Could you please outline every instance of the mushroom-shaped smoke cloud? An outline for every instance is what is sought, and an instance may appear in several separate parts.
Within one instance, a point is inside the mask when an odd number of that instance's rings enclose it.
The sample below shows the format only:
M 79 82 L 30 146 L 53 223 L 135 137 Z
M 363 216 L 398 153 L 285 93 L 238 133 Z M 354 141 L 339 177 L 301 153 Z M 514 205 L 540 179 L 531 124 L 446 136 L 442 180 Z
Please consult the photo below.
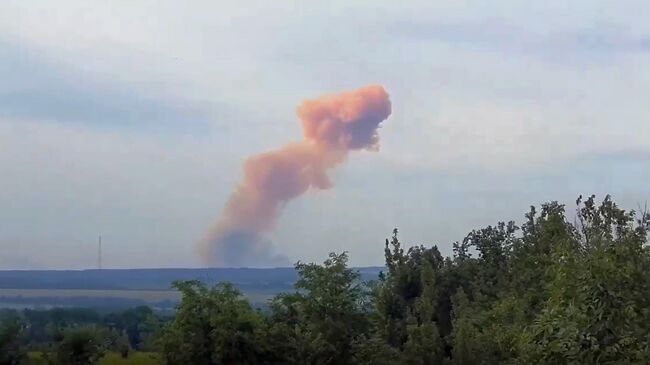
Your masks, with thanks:
M 377 132 L 380 125 L 391 114 L 391 104 L 388 95 L 382 86 L 372 85 L 356 90 L 305 101 L 297 108 L 297 113 L 302 122 L 304 140 L 291 143 L 279 149 L 251 157 L 243 164 L 244 176 L 229 199 L 220 218 L 214 223 L 201 243 L 202 256 L 210 265 L 225 266 L 283 266 L 289 263 L 287 257 L 273 253 L 273 247 L 264 235 L 273 229 L 284 205 L 289 201 L 305 193 L 310 188 L 327 189 L 333 186 L 327 175 L 327 171 L 344 162 L 349 152 L 355 150 L 377 150 L 379 138 Z

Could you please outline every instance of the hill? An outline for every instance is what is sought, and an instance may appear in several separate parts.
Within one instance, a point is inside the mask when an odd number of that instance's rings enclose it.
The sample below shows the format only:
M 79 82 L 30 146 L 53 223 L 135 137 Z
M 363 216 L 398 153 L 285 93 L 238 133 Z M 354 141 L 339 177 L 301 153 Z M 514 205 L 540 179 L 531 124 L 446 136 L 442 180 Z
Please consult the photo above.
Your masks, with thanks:
M 231 282 L 243 291 L 252 290 L 259 292 L 275 293 L 281 291 L 291 290 L 293 284 L 297 278 L 297 274 L 293 268 L 172 268 L 152 268 L 150 269 L 114 269 L 92 270 L 16 270 L 0 271 L 0 288 L 9 289 L 74 289 L 97 290 L 166 290 L 170 288 L 172 282 L 178 280 L 191 280 L 195 279 L 210 283 L 225 281 Z M 361 273 L 364 280 L 376 279 L 382 267 L 364 267 L 358 269 Z
M 247 296 L 250 301 L 259 306 L 264 305 L 269 298 L 278 293 L 291 291 L 298 275 L 293 268 L 207 268 L 203 269 L 185 268 L 162 269 L 153 268 L 149 269 L 60 270 L 22 270 L 0 271 L 0 307 L 16 308 L 85 307 L 112 309 L 133 307 L 139 305 L 148 305 L 161 310 L 172 309 L 180 298 L 179 294 L 170 288 L 173 282 L 179 280 L 199 280 L 210 284 L 224 281 L 232 283 Z M 364 281 L 376 279 L 382 267 L 364 267 L 358 268 Z

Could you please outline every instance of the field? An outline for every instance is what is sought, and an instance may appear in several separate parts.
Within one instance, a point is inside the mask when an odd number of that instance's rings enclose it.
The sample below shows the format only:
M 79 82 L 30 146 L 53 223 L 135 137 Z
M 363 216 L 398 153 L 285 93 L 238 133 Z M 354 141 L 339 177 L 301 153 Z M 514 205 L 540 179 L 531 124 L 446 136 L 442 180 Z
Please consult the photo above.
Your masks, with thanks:
M 161 364 L 156 353 L 151 353 L 139 352 L 133 353 L 126 359 L 121 358 L 119 354 L 111 352 L 106 355 L 105 357 L 100 360 L 99 365 L 157 365 Z M 42 358 L 41 353 L 33 352 L 29 353 L 28 360 L 24 365 L 48 365 Z
M 13 308 L 17 309 L 28 308 L 39 308 L 44 309 L 56 307 L 84 307 L 108 310 L 116 310 L 143 305 L 147 305 L 160 310 L 171 310 L 180 299 L 180 293 L 172 290 L 115 290 L 93 289 L 34 289 L 0 288 L 0 308 Z
M 156 302 L 168 300 L 175 301 L 180 300 L 180 295 L 177 291 L 171 290 L 98 290 L 76 289 L 14 289 L 0 288 L 0 297 L 21 297 L 26 299 L 48 297 L 58 297 L 62 298 L 69 297 L 83 297 L 106 298 L 121 298 L 142 300 L 148 302 Z
M 34 289 L 0 288 L 0 308 L 34 308 L 65 307 L 84 307 L 114 309 L 134 307 L 138 305 L 147 305 L 162 310 L 171 310 L 180 299 L 180 293 L 173 290 L 115 290 L 93 289 Z M 253 305 L 260 305 L 266 303 L 273 295 L 269 293 L 243 292 Z
M 10 308 L 17 309 L 30 308 L 79 307 L 92 308 L 104 311 L 113 311 L 145 305 L 160 311 L 172 311 L 180 298 L 179 293 L 170 289 L 175 280 L 200 280 L 210 285 L 220 282 L 231 282 L 243 293 L 254 306 L 263 307 L 271 297 L 279 293 L 292 291 L 298 275 L 293 268 L 271 268 L 263 269 L 241 268 L 217 268 L 189 269 L 114 269 L 92 270 L 46 270 L 0 271 L 0 308 Z M 377 267 L 358 268 L 363 280 L 376 279 L 381 268 Z

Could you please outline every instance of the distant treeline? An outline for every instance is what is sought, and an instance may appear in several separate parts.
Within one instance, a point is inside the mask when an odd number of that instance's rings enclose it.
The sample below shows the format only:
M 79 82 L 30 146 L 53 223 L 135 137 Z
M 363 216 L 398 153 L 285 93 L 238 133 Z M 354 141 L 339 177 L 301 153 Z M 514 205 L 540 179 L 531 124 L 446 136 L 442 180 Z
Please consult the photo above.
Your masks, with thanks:
M 48 344 L 55 337 L 67 328 L 89 326 L 108 329 L 119 336 L 123 334 L 127 336 L 128 341 L 132 349 L 144 349 L 152 347 L 153 342 L 147 344 L 147 340 L 152 340 L 154 334 L 164 321 L 170 318 L 156 313 L 148 306 L 139 306 L 124 311 L 103 313 L 91 308 L 56 308 L 45 310 L 24 309 L 19 311 L 7 309 L 0 310 L 0 320 L 4 321 L 19 318 L 24 326 L 23 340 L 35 349 Z
M 173 310 L 178 302 L 169 300 L 156 302 L 147 301 L 140 299 L 116 297 L 68 296 L 46 296 L 32 297 L 10 296 L 0 296 L 0 307 L 11 308 L 27 308 L 36 309 L 59 308 L 77 308 L 81 307 L 86 308 L 94 308 L 100 310 L 109 310 L 126 309 L 141 306 L 145 306 L 152 307 L 159 311 L 164 311 Z
M 207 284 L 197 280 L 175 282 L 183 297 L 172 318 L 164 319 L 143 308 L 134 314 L 118 314 L 115 320 L 79 313 L 83 318 L 61 322 L 50 316 L 37 323 L 52 323 L 54 335 L 31 333 L 35 316 L 27 312 L 6 318 L 0 332 L 0 352 L 19 354 L 33 344 L 25 343 L 24 337 L 50 344 L 44 351 L 54 363 L 93 364 L 108 349 L 118 349 L 126 357 L 133 346 L 154 350 L 162 363 L 170 365 L 263 365 L 384 365 L 564 364 L 650 364 L 650 250 L 648 246 L 650 215 L 646 212 L 623 211 L 608 197 L 598 204 L 593 196 L 587 199 L 578 198 L 575 214 L 567 214 L 563 205 L 553 202 L 542 205 L 541 210 L 531 207 L 522 224 L 504 222 L 470 232 L 463 240 L 453 244 L 454 255 L 444 258 L 436 247 L 417 246 L 406 249 L 399 240 L 397 229 L 385 244 L 386 269 L 372 282 L 363 282 L 358 271 L 347 266 L 347 253 L 333 254 L 322 264 L 297 263 L 294 289 L 274 297 L 266 310 L 258 310 L 230 283 Z M 141 328 L 137 339 L 130 335 L 129 328 Z M 138 322 L 143 327 L 118 324 Z
M 198 280 L 209 284 L 221 282 L 231 282 L 244 292 L 268 293 L 274 294 L 291 290 L 298 276 L 294 268 L 202 268 L 198 269 L 186 268 L 178 269 L 114 269 L 92 270 L 18 270 L 0 271 L 0 288 L 15 289 L 75 289 L 98 290 L 165 290 L 170 289 L 173 282 L 181 280 Z M 358 268 L 364 279 L 373 279 L 383 268 L 377 267 Z
M 123 311 L 102 313 L 90 308 L 57 308 L 46 310 L 35 310 L 31 309 L 17 310 L 6 309 L 0 310 L 0 365 L 31 365 L 33 360 L 27 356 L 28 352 L 39 355 L 39 364 L 77 365 L 94 364 L 108 351 L 114 351 L 128 357 L 133 350 L 144 351 L 157 349 L 162 325 L 171 318 L 155 313 L 150 307 L 141 306 Z
M 285 289 L 290 289 L 297 278 L 295 271 L 291 268 L 258 269 L 244 268 L 207 268 L 205 269 L 114 269 L 92 270 L 50 270 L 0 271 L 0 288 L 33 289 L 48 289 L 137 290 L 163 290 L 170 289 L 172 282 L 180 280 L 200 280 L 207 283 L 230 282 L 240 285 L 243 291 L 250 286 L 263 289 L 267 286 L 270 290 Z

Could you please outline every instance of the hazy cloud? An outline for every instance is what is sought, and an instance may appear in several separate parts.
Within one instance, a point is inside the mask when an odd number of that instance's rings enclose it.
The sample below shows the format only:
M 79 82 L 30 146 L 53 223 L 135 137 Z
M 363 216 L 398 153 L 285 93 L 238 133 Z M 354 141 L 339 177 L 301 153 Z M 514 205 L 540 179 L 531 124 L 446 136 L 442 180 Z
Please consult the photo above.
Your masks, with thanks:
M 51 122 L 83 124 L 90 127 L 109 128 L 128 128 L 132 130 L 165 131 L 203 133 L 210 129 L 209 110 L 202 110 L 195 106 L 173 106 L 174 101 L 158 99 L 154 96 L 141 95 L 127 84 L 122 84 L 118 81 L 108 85 L 94 82 L 92 76 L 80 70 L 50 60 L 36 49 L 18 46 L 9 42 L 0 42 L 0 78 L 4 81 L 0 85 L 0 114 L 1 118 L 40 120 Z
M 565 54 L 585 53 L 585 55 L 594 54 L 643 53 L 650 52 L 650 34 L 637 35 L 630 33 L 625 28 L 603 25 L 580 29 L 548 29 L 536 31 L 511 23 L 503 19 L 495 18 L 485 20 L 452 22 L 436 19 L 426 22 L 399 21 L 390 26 L 391 31 L 398 36 L 413 40 L 442 42 L 455 47 L 475 47 L 480 49 L 519 52 L 550 56 L 553 52 L 558 58 Z
M 245 158 L 301 138 L 294 107 L 307 95 L 318 95 L 380 82 L 390 91 L 393 110 L 389 123 L 382 127 L 380 154 L 357 153 L 330 176 L 339 189 L 310 193 L 286 206 L 271 239 L 290 259 L 318 260 L 332 250 L 349 250 L 353 264 L 376 264 L 382 262 L 382 242 L 393 226 L 400 226 L 407 242 L 440 243 L 443 251 L 471 228 L 521 216 L 529 204 L 555 198 L 571 203 L 579 193 L 611 193 L 628 209 L 649 197 L 648 179 L 650 70 L 648 2 L 580 0 L 567 3 L 492 1 L 447 1 L 396 3 L 392 1 L 338 1 L 318 3 L 252 1 L 245 6 L 236 1 L 202 2 L 189 5 L 172 2 L 29 2 L 9 0 L 0 7 L 0 251 L 15 253 L 12 259 L 4 255 L 2 267 L 33 256 L 32 264 L 47 267 L 87 267 L 95 264 L 97 234 L 104 235 L 106 266 L 199 266 L 193 247 L 238 182 L 240 164 Z

